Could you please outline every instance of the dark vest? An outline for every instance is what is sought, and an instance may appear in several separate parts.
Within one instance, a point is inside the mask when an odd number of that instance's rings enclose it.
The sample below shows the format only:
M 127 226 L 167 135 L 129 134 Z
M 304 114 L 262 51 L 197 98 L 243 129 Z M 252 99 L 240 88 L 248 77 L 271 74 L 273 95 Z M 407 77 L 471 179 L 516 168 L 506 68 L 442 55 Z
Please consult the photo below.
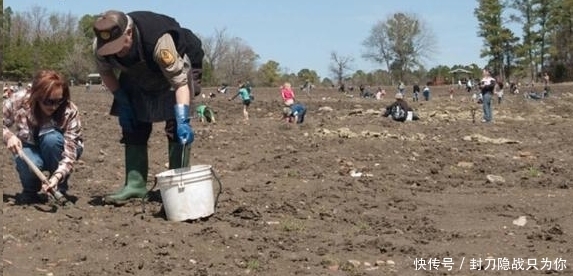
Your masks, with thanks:
M 155 63 L 153 55 L 156 43 L 159 38 L 166 33 L 170 33 L 174 41 L 178 53 L 182 56 L 186 55 L 190 58 L 192 68 L 202 69 L 202 61 L 204 54 L 200 39 L 188 29 L 182 28 L 176 20 L 168 16 L 146 11 L 136 11 L 127 14 L 132 18 L 138 30 L 144 58 L 149 68 L 154 71 L 160 71 L 159 66 Z
M 167 32 L 171 35 L 178 53 L 181 57 L 187 55 L 190 61 L 192 69 L 202 69 L 202 61 L 204 53 L 201 47 L 201 41 L 190 31 L 181 27 L 173 18 L 163 15 L 145 11 L 136 11 L 128 14 L 134 22 L 134 43 L 129 56 L 119 59 L 114 55 L 106 56 L 108 61 L 122 70 L 119 78 L 120 86 L 129 94 L 137 119 L 144 122 L 155 122 L 169 120 L 174 118 L 173 107 L 176 101 L 174 92 L 171 88 L 171 83 L 164 76 L 159 66 L 154 59 L 154 53 L 157 40 Z M 117 115 L 119 111 L 118 106 L 114 101 L 111 112 L 112 115 Z

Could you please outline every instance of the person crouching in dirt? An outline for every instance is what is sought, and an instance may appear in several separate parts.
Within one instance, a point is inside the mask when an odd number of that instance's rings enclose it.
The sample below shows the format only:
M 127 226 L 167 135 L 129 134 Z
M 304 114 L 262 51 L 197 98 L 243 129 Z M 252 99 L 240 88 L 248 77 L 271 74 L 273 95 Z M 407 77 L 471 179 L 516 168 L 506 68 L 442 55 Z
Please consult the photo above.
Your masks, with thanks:
M 200 105 L 196 107 L 196 110 L 198 118 L 201 123 L 206 123 L 204 122 L 211 123 L 216 123 L 215 117 L 215 113 L 213 109 L 205 104 L 200 104 Z
M 291 106 L 283 108 L 283 118 L 287 123 L 291 123 L 302 124 L 304 121 L 306 113 L 306 108 L 303 104 L 299 103 L 295 103 L 291 105 Z
M 360 88 L 360 92 L 359 96 L 362 98 L 373 98 L 376 96 L 371 92 L 370 91 L 370 86 L 365 86 L 367 87 L 362 87 Z
M 43 183 L 28 165 L 23 158 L 17 156 L 15 160 L 16 168 L 23 188 L 21 193 L 16 196 L 16 204 L 29 204 L 38 203 L 43 201 L 38 192 L 44 190 L 54 189 L 60 192 L 67 198 L 68 184 L 69 177 L 73 170 L 74 163 L 78 160 L 83 151 L 82 127 L 77 106 L 71 102 L 68 83 L 61 74 L 51 70 L 41 70 L 34 76 L 32 88 L 14 94 L 3 102 L 3 141 L 7 148 L 15 155 L 22 153 L 35 164 L 40 171 L 49 171 L 48 183 Z M 10 130 L 11 126 L 15 126 L 15 133 Z
M 228 85 L 224 83 L 219 87 L 217 88 L 217 92 L 222 93 L 220 94 L 225 94 L 227 90 L 228 86 Z
M 407 103 L 403 98 L 404 97 L 402 93 L 397 93 L 395 97 L 396 101 L 389 106 L 386 107 L 386 112 L 381 116 L 386 117 L 390 117 L 396 121 L 403 122 L 409 120 L 418 120 L 419 118 L 413 110 Z
M 228 99 L 230 101 L 234 100 L 237 96 L 240 96 L 242 100 L 244 121 L 247 122 L 249 119 L 248 107 L 250 106 L 251 102 L 251 96 L 249 91 L 245 85 L 245 83 L 241 81 L 238 82 L 238 88 L 239 86 L 238 92 L 233 97 Z

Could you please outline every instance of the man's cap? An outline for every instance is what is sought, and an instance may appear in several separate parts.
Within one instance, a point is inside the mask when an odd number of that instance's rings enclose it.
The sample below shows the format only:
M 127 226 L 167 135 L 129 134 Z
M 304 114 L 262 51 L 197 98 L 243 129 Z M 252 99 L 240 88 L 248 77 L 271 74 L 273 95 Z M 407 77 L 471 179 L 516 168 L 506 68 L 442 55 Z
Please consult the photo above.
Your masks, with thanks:
M 126 14 L 122 12 L 114 10 L 109 10 L 99 16 L 95 21 L 93 29 L 97 39 L 97 54 L 101 56 L 116 54 L 123 48 L 126 28 L 127 29 L 129 20 Z
M 397 93 L 395 96 L 396 99 L 403 99 L 403 94 L 401 93 Z

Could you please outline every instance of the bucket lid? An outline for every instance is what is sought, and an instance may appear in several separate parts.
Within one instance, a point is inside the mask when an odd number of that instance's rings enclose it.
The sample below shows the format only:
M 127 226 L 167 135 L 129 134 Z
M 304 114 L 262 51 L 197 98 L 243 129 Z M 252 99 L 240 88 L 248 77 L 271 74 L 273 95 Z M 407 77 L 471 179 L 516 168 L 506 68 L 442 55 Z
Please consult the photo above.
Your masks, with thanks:
M 160 178 L 176 176 L 184 173 L 193 172 L 197 172 L 201 171 L 210 170 L 211 169 L 211 165 L 193 165 L 195 166 L 181 168 L 173 169 L 156 174 L 155 177 Z

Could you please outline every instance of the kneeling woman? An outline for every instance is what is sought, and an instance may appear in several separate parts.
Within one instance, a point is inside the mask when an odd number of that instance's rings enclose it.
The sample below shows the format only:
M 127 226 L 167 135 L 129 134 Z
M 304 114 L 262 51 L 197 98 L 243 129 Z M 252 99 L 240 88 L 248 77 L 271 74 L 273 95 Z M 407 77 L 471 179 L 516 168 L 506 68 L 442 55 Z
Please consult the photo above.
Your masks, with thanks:
M 66 80 L 58 72 L 47 70 L 36 73 L 32 85 L 25 93 L 16 93 L 3 102 L 3 142 L 10 151 L 15 154 L 21 151 L 41 170 L 49 171 L 50 175 L 48 180 L 51 187 L 66 195 L 68 188 L 68 180 L 75 161 L 79 158 L 83 150 L 82 129 L 78 109 L 70 100 L 70 90 Z M 16 199 L 21 204 L 38 203 L 41 199 L 37 192 L 48 189 L 26 164 L 22 158 L 17 157 L 15 161 L 17 170 L 23 189 Z M 15 127 L 14 132 L 9 129 L 13 126 Z

